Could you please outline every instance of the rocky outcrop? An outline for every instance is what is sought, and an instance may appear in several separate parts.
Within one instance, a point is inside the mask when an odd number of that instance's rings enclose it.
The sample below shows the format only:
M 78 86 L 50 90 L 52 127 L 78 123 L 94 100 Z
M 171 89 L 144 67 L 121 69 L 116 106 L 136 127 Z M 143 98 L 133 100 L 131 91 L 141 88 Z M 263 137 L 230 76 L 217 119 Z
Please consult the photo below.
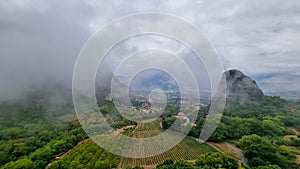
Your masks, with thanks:
M 256 103 L 261 104 L 264 100 L 264 95 L 262 91 L 258 86 L 254 80 L 253 80 L 249 77 L 245 75 L 241 72 L 241 71 L 233 69 L 235 70 L 230 70 L 226 72 L 225 73 L 227 86 L 226 93 L 226 98 L 227 102 L 233 102 L 252 103 Z

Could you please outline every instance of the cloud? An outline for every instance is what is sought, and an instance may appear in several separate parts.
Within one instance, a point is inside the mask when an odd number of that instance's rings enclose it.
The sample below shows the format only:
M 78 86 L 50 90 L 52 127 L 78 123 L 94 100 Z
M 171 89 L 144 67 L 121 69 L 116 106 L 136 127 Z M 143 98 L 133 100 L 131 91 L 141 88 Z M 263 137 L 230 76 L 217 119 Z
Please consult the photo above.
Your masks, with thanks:
M 159 12 L 168 13 L 180 17 L 197 26 L 212 41 L 219 53 L 226 69 L 235 68 L 241 69 L 245 73 L 255 78 L 259 83 L 263 83 L 267 86 L 266 80 L 277 80 L 284 79 L 291 82 L 271 87 L 274 90 L 300 90 L 300 86 L 295 84 L 300 76 L 294 76 L 295 81 L 288 78 L 292 75 L 299 75 L 300 46 L 300 2 L 293 0 L 282 1 L 278 0 L 256 1 L 248 0 L 240 1 L 226 0 L 222 1 L 200 0 L 183 1 L 173 0 L 162 1 L 158 0 L 150 1 L 139 0 L 125 1 L 121 0 L 107 1 L 92 0 L 88 1 L 60 1 L 56 0 L 50 1 L 26 0 L 22 1 L 16 0 L 2 0 L 0 4 L 0 84 L 0 97 L 6 97 L 14 92 L 17 93 L 27 86 L 34 86 L 46 81 L 54 81 L 61 82 L 70 86 L 74 65 L 79 52 L 86 40 L 97 30 L 113 20 L 123 16 L 141 12 Z M 114 51 L 115 57 L 126 49 L 121 47 L 118 51 Z M 276 73 L 276 79 L 263 79 L 262 77 L 272 76 Z M 162 43 L 156 40 L 157 44 Z
M 260 84 L 262 88 L 265 92 L 283 92 L 281 91 L 290 92 L 299 92 L 300 75 L 288 75 L 290 76 L 282 75 L 276 75 L 271 77 L 263 79 L 260 82 Z M 280 89 L 282 90 L 277 90 Z

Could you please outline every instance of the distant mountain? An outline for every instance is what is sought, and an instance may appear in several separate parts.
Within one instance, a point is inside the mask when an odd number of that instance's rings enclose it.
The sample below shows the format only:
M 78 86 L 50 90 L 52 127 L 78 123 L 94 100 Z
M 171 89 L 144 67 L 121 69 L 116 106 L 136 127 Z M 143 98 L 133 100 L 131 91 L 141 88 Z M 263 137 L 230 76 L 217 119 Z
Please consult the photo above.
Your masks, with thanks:
M 226 98 L 227 102 L 232 102 L 253 103 L 262 103 L 264 100 L 264 94 L 260 88 L 258 86 L 254 80 L 253 80 L 249 77 L 243 74 L 241 71 L 233 69 L 225 72 L 227 86 L 226 93 Z
M 165 72 L 158 70 L 146 70 L 148 71 L 144 71 L 136 76 L 135 76 L 130 85 L 131 89 L 134 91 L 147 91 L 149 92 L 154 89 L 160 88 L 161 90 L 168 91 L 174 91 L 172 90 L 178 91 L 179 89 L 179 87 L 176 81 L 170 75 Z
M 180 90 L 176 82 L 172 77 L 165 73 L 161 71 L 156 71 L 150 70 L 152 71 L 145 71 L 141 73 L 134 77 L 130 83 L 130 93 L 138 93 L 142 92 L 147 93 L 151 92 L 151 90 L 160 88 L 161 90 L 168 91 L 176 91 Z M 111 93 L 111 89 L 112 79 L 113 79 L 116 88 L 118 86 L 119 89 L 115 89 L 116 91 L 121 90 L 127 90 L 128 88 L 122 80 L 123 77 L 117 77 L 111 73 L 105 73 L 107 74 L 102 74 L 96 78 L 96 94 L 97 98 L 104 98 L 109 97 Z

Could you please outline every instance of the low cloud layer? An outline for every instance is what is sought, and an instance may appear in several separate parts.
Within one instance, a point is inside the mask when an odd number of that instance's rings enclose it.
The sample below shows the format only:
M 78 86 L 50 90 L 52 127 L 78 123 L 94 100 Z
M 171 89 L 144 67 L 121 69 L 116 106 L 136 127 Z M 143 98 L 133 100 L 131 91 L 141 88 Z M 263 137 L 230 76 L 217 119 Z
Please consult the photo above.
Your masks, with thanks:
M 97 30 L 111 21 L 120 17 L 140 12 L 159 12 L 168 13 L 180 17 L 197 26 L 212 41 L 220 55 L 225 69 L 236 68 L 241 70 L 246 74 L 254 78 L 260 84 L 264 91 L 300 91 L 300 61 L 300 12 L 300 2 L 293 0 L 282 1 L 278 0 L 256 1 L 249 0 L 241 1 L 226 0 L 222 1 L 199 0 L 185 1 L 170 0 L 162 1 L 157 0 L 151 1 L 136 0 L 130 1 L 117 0 L 111 1 L 99 1 L 95 0 L 85 1 L 74 1 L 68 0 L 64 1 L 14 0 L 2 0 L 0 4 L 0 59 L 0 99 L 19 93 L 31 86 L 40 86 L 46 83 L 61 83 L 71 87 L 72 74 L 76 60 L 80 50 L 88 38 Z M 139 41 L 133 41 L 131 46 L 140 45 Z

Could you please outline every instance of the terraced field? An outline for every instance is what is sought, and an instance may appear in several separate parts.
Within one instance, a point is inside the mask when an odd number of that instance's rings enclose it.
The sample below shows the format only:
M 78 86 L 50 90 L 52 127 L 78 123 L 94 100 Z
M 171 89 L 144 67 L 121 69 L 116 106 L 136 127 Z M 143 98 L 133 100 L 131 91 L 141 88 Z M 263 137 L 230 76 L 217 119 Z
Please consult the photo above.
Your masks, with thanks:
M 217 151 L 206 143 L 201 144 L 196 141 L 195 139 L 187 137 L 177 145 L 168 151 L 162 154 L 150 157 L 144 158 L 130 158 L 122 157 L 120 163 L 119 167 L 121 168 L 127 166 L 127 165 L 132 166 L 145 166 L 157 164 L 161 163 L 168 159 L 177 160 L 192 160 L 196 159 L 199 155 L 203 153 L 212 152 Z
M 113 168 L 115 167 L 122 168 L 126 166 L 142 166 L 147 169 L 148 168 L 154 168 L 158 164 L 163 162 L 168 159 L 175 160 L 173 161 L 182 160 L 195 160 L 199 155 L 203 153 L 212 152 L 217 151 L 209 145 L 205 143 L 198 143 L 195 139 L 190 137 L 186 137 L 178 144 L 174 147 L 167 151 L 161 154 L 155 156 L 143 158 L 133 158 L 121 157 L 108 152 L 97 145 L 90 139 L 83 141 L 78 145 L 71 150 L 55 159 L 52 163 L 48 165 L 48 169 L 68 168 L 69 165 L 75 168 L 103 168 L 103 167 Z M 163 130 L 160 126 L 159 121 L 155 121 L 148 123 L 141 123 L 136 126 L 132 126 L 128 129 L 124 130 L 124 132 L 129 131 L 125 134 L 132 137 L 143 138 L 154 136 L 159 134 L 163 132 Z M 104 139 L 103 141 L 105 144 L 105 137 L 93 138 L 96 139 Z M 114 148 L 118 148 L 118 146 L 113 146 Z M 158 147 L 153 147 L 153 149 L 157 148 Z M 147 147 L 151 149 L 152 147 Z
M 160 126 L 160 121 L 158 120 L 147 123 L 139 123 L 132 132 L 131 135 L 131 137 L 141 138 L 145 138 L 154 136 L 159 134 L 163 132 L 163 130 Z
M 194 138 L 186 137 L 179 144 L 167 151 L 161 154 L 155 156 L 143 158 L 133 158 L 121 157 L 121 162 L 120 160 L 119 168 L 122 168 L 126 166 L 144 166 L 145 168 L 149 168 L 146 166 L 153 166 L 157 164 L 161 163 L 168 159 L 175 160 L 175 161 L 180 160 L 195 160 L 199 155 L 203 153 L 212 152 L 217 151 L 209 145 L 205 143 L 201 143 L 197 142 Z M 157 135 L 164 131 L 160 128 L 159 121 L 155 121 L 151 123 L 144 123 L 138 124 L 136 128 L 133 131 L 131 136 L 133 137 L 142 138 L 150 137 L 156 135 Z

